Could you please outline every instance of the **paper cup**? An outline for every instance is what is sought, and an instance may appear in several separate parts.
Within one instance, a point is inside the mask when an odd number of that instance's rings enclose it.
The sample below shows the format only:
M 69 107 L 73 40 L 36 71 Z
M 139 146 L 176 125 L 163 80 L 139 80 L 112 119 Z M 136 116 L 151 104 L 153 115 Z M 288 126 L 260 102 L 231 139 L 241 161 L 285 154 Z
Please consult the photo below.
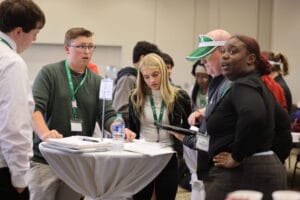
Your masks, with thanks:
M 289 190 L 282 190 L 278 191 L 274 191 L 272 194 L 273 200 L 300 200 L 300 192 L 293 191 Z
M 263 193 L 259 192 L 260 191 L 248 190 L 239 190 L 232 192 L 228 194 L 226 200 L 261 200 L 263 196 Z

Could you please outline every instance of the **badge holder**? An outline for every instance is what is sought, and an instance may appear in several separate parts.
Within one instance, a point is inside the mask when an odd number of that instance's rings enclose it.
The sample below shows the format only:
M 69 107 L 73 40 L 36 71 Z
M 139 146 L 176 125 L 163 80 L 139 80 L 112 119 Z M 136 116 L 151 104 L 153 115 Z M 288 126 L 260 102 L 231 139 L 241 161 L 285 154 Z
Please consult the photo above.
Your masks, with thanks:
M 71 119 L 71 131 L 72 133 L 76 133 L 76 135 L 82 135 L 79 133 L 82 133 L 82 120 L 78 119 Z
M 77 117 L 77 105 L 76 100 L 73 100 L 72 103 L 72 114 L 73 116 L 71 120 L 70 119 L 71 128 L 71 132 L 75 134 L 76 135 L 83 135 L 81 134 L 82 132 L 82 120 Z
M 198 132 L 197 137 L 196 148 L 202 150 L 206 152 L 208 152 L 209 147 L 209 143 L 210 137 L 207 133 L 204 134 L 200 132 Z
M 104 78 L 106 79 L 102 79 L 100 84 L 99 99 L 101 99 L 103 100 L 102 115 L 101 138 L 101 140 L 103 140 L 104 130 L 104 122 L 105 104 L 105 100 L 112 100 L 113 84 L 113 80 L 109 78 Z

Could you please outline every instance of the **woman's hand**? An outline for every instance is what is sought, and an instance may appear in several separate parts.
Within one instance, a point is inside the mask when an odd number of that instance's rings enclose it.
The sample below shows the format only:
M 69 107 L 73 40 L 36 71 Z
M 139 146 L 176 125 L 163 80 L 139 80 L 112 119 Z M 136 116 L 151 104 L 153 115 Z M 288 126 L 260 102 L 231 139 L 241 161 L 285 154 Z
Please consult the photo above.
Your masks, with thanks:
M 220 153 L 213 158 L 214 165 L 217 166 L 223 167 L 226 168 L 233 168 L 239 165 L 240 163 L 235 161 L 232 157 L 232 154 L 227 152 L 222 152 Z
M 125 136 L 126 140 L 130 142 L 134 140 L 136 138 L 136 134 L 134 132 L 127 128 L 125 128 Z
M 183 141 L 183 138 L 186 136 L 184 134 L 176 133 L 178 132 L 168 131 L 168 133 L 169 133 L 177 138 L 178 140 Z

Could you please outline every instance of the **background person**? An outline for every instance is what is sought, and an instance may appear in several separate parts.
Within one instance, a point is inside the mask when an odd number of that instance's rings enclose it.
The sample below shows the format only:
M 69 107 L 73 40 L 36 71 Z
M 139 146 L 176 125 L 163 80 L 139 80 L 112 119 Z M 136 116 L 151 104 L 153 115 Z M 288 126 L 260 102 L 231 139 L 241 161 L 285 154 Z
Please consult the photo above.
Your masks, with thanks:
M 31 115 L 34 108 L 34 104 L 28 74 L 28 69 L 26 64 L 19 54 L 26 50 L 36 39 L 38 33 L 43 27 L 45 23 L 45 16 L 43 12 L 33 1 L 27 0 L 5 0 L 0 2 L 0 122 L 0 190 L 0 197 L 12 200 L 29 200 L 28 181 L 25 176 L 30 166 L 29 160 L 32 155 L 32 138 Z
M 196 62 L 195 62 L 192 69 L 192 74 L 195 78 L 195 82 L 191 92 L 192 106 L 193 110 L 196 111 L 196 110 L 205 108 L 207 103 L 207 97 L 208 87 L 210 82 L 212 78 L 211 76 L 207 74 L 207 72 L 205 68 L 201 63 L 201 60 L 200 60 Z
M 169 134 L 166 130 L 157 129 L 153 122 L 157 121 L 161 123 L 174 125 L 186 128 L 190 127 L 188 126 L 187 118 L 191 111 L 191 104 L 189 96 L 184 90 L 171 86 L 168 79 L 167 69 L 163 60 L 159 55 L 151 53 L 143 57 L 140 63 L 137 80 L 137 86 L 130 95 L 129 110 L 129 128 L 137 134 L 137 138 L 144 139 L 151 142 L 159 142 L 173 147 L 182 158 L 182 143 Z M 176 154 L 174 154 L 168 164 L 156 178 L 143 189 L 132 197 L 135 200 L 150 200 L 153 192 L 155 189 L 155 195 L 157 200 L 174 200 L 176 195 L 178 184 L 178 163 Z
M 160 55 L 164 61 L 166 65 L 169 79 L 171 85 L 173 86 L 180 87 L 180 86 L 175 85 L 173 82 L 171 78 L 172 71 L 174 67 L 174 63 L 173 59 L 169 54 L 162 52 L 161 51 Z
M 292 95 L 290 90 L 286 82 L 283 77 L 289 74 L 289 66 L 287 58 L 281 53 L 276 54 L 273 52 L 267 51 L 265 51 L 261 53 L 268 57 L 269 62 L 272 66 L 271 76 L 282 88 L 284 92 L 285 97 L 287 106 L 287 111 L 288 109 L 289 114 L 291 114 L 292 106 Z

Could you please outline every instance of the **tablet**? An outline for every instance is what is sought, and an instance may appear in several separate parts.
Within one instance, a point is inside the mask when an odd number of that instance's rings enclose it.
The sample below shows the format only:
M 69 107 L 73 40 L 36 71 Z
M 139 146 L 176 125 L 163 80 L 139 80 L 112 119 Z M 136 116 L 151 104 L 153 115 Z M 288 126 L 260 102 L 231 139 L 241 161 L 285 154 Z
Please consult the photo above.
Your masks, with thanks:
M 175 126 L 171 125 L 163 124 L 158 122 L 154 122 L 155 126 L 159 127 L 160 128 L 165 130 L 177 132 L 185 135 L 196 135 L 197 133 L 196 131 L 188 129 Z

